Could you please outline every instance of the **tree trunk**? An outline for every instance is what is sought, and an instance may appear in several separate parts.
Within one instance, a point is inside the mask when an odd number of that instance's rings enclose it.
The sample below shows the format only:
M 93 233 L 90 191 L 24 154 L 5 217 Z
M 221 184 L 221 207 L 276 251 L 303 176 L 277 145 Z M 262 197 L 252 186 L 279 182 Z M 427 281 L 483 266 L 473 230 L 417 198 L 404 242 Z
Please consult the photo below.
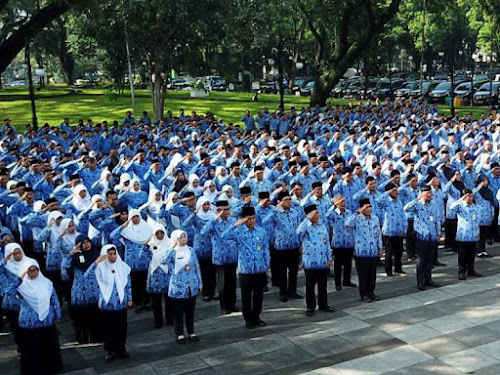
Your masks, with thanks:
M 60 40 L 59 51 L 58 56 L 65 75 L 66 79 L 68 85 L 72 85 L 75 79 L 74 74 L 75 65 L 75 61 L 73 56 L 68 49 L 66 44 L 67 36 L 67 32 L 66 27 L 64 21 L 60 20 L 58 22 L 60 36 Z
M 3 56 L 0 60 L 0 73 L 5 71 L 12 61 L 24 47 L 28 41 L 33 40 L 39 32 L 49 25 L 52 21 L 68 11 L 73 7 L 80 3 L 84 3 L 84 0 L 66 0 L 64 1 L 60 1 L 52 2 L 33 15 L 28 21 L 15 31 L 5 40 L 0 45 L 0 56 Z
M 163 80 L 159 72 L 155 72 L 152 74 L 153 92 L 153 109 L 154 115 L 156 120 L 160 120 L 163 118 L 164 110 L 164 102 L 165 98 L 164 95 L 165 91 L 163 88 Z
M 27 66 L 28 76 L 29 92 L 29 96 L 31 105 L 33 128 L 38 131 L 38 124 L 36 112 L 35 97 L 34 87 L 32 77 L 32 73 L 30 55 L 30 47 L 28 43 L 25 48 L 25 59 Z

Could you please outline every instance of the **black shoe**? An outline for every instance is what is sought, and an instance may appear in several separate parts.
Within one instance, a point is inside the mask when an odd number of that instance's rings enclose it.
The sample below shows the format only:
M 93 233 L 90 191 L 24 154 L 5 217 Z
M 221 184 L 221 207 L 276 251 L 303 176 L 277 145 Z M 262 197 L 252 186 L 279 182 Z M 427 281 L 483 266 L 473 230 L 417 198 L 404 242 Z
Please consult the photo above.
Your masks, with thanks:
M 131 357 L 130 352 L 129 352 L 125 350 L 124 351 L 118 354 L 118 357 L 125 359 L 127 359 Z
M 445 266 L 447 265 L 438 261 L 436 261 L 432 263 L 434 264 L 432 265 L 437 266 Z
M 237 307 L 235 306 L 231 308 L 231 312 L 240 312 L 241 310 Z
M 195 334 L 191 334 L 193 335 L 190 335 L 190 341 L 195 342 L 199 342 L 200 340 Z
M 150 304 L 146 304 L 143 306 L 144 310 L 152 311 L 152 306 Z
M 107 363 L 109 363 L 113 361 L 116 357 L 117 356 L 113 353 L 109 353 L 104 357 L 106 358 L 104 358 Z
M 263 288 L 263 292 L 265 293 L 270 291 L 269 290 L 268 286 L 266 286 Z
M 185 345 L 186 344 L 186 340 L 185 340 L 184 336 L 178 336 L 176 342 L 177 340 L 177 343 L 181 345 Z
M 212 299 L 208 296 L 204 296 L 203 299 L 204 302 L 208 302 Z
M 457 250 L 453 248 L 447 248 L 445 252 L 449 253 L 454 252 L 458 251 Z
M 419 283 L 417 287 L 418 289 L 422 291 L 426 290 L 426 288 L 424 284 Z
M 296 293 L 292 295 L 288 295 L 288 298 L 297 299 L 303 299 L 303 296 L 300 295 Z
M 395 275 L 391 272 L 393 271 L 388 271 L 390 272 L 386 272 L 386 273 L 388 277 L 392 277 Z
M 493 245 L 493 238 L 492 240 L 491 238 L 487 240 L 487 244 L 489 245 Z
M 395 273 L 402 274 L 407 274 L 404 270 L 400 269 L 402 270 L 395 270 Z
M 381 298 L 377 295 L 373 293 L 373 295 L 372 293 L 369 297 L 374 300 L 377 301 L 379 301 Z
M 366 296 L 362 296 L 361 299 L 362 302 L 370 303 L 373 302 L 373 299 L 369 298 L 371 297 Z
M 210 297 L 210 300 L 218 301 L 220 300 L 219 296 L 215 295 L 214 295 Z
M 142 313 L 143 311 L 143 307 L 141 306 L 137 306 L 135 309 L 135 313 Z
M 437 288 L 441 287 L 441 285 L 437 283 L 434 282 L 434 281 L 431 281 L 427 282 L 423 285 L 428 286 L 435 288 Z
M 408 263 L 411 263 L 416 261 L 417 259 L 417 257 L 409 257 L 407 260 Z
M 256 328 L 256 325 L 252 322 L 247 322 L 245 326 L 246 326 L 247 329 L 252 329 Z
M 338 285 L 334 288 L 338 291 L 341 291 L 342 289 L 343 288 L 339 285 Z
M 288 300 L 288 299 L 286 295 L 281 295 L 280 297 L 280 301 L 284 303 L 289 301 Z
M 161 329 L 163 327 L 163 323 L 154 323 L 154 328 L 157 329 Z
M 473 277 L 482 277 L 483 275 L 475 271 L 471 271 L 473 272 L 468 272 L 468 276 Z
M 321 307 L 318 309 L 325 312 L 334 313 L 336 311 L 335 308 L 332 307 L 327 305 L 328 306 Z
M 343 286 L 348 287 L 354 288 L 357 287 L 357 284 L 350 282 L 348 283 L 344 283 Z
M 310 317 L 314 315 L 314 311 L 312 310 L 307 310 L 306 312 L 306 316 Z
M 267 326 L 267 324 L 263 321 L 260 319 L 258 319 L 255 323 L 256 326 L 263 327 Z
M 231 314 L 231 311 L 230 310 L 222 309 L 221 308 L 221 312 L 223 315 L 227 315 Z
M 461 280 L 466 280 L 466 276 L 465 273 L 459 273 L 458 279 Z

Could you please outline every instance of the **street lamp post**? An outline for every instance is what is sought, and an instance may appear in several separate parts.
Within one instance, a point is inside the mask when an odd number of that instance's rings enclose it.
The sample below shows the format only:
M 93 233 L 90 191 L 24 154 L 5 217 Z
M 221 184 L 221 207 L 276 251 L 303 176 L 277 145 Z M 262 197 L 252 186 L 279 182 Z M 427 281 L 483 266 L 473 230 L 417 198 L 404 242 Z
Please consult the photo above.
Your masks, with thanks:
M 31 65 L 30 56 L 30 46 L 29 41 L 25 48 L 25 56 L 27 71 L 29 90 L 29 96 L 31 105 L 32 117 L 32 124 L 34 129 L 38 131 L 38 123 L 36 111 L 35 99 L 35 95 L 33 82 Z

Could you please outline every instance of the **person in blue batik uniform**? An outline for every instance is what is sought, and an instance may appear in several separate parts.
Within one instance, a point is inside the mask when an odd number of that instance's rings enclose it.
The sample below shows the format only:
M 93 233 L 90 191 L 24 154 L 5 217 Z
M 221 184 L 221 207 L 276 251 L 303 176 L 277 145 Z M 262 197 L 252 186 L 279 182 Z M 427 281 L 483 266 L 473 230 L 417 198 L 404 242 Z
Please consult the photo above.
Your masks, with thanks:
M 115 245 L 123 240 L 125 243 L 125 262 L 131 267 L 132 297 L 136 309 L 136 313 L 141 313 L 144 308 L 149 309 L 149 297 L 146 291 L 147 277 L 147 272 L 150 261 L 150 253 L 147 248 L 147 242 L 153 233 L 151 228 L 141 216 L 139 210 L 133 209 L 129 211 L 128 220 L 111 233 L 111 238 Z
M 296 231 L 298 237 L 302 244 L 302 256 L 303 266 L 306 278 L 306 303 L 307 307 L 306 316 L 312 316 L 316 307 L 315 285 L 318 284 L 318 305 L 320 310 L 331 313 L 336 310 L 327 304 L 327 288 L 328 270 L 331 266 L 332 262 L 332 256 L 330 246 L 329 230 L 327 229 L 326 225 L 320 222 L 320 214 L 316 205 L 309 205 L 303 208 L 307 217 L 301 222 Z
M 5 246 L 4 253 L 5 257 L 0 264 L 0 277 L 2 281 L 0 285 L 2 289 L 0 294 L 3 294 L 2 309 L 9 323 L 11 332 L 19 351 L 21 343 L 21 336 L 19 330 L 19 300 L 17 297 L 17 284 L 19 276 L 32 264 L 37 264 L 36 260 L 26 256 L 21 246 L 17 243 L 9 243 Z M 6 237 L 1 239 L 5 241 Z
M 358 286 L 351 282 L 351 278 L 352 262 L 354 250 L 354 234 L 352 228 L 345 226 L 346 219 L 351 216 L 352 211 L 346 209 L 347 203 L 346 198 L 341 195 L 336 195 L 333 200 L 334 204 L 327 212 L 327 221 L 330 227 L 330 232 L 332 235 L 331 245 L 334 258 L 334 278 L 337 292 L 341 290 L 342 286 L 353 287 Z
M 266 273 L 270 265 L 269 242 L 268 234 L 264 228 L 255 225 L 256 221 L 254 206 L 242 206 L 241 213 L 241 218 L 235 223 L 233 228 L 227 228 L 222 235 L 222 238 L 231 238 L 236 242 L 236 246 L 238 250 L 238 265 L 237 270 L 239 275 L 242 300 L 242 312 L 248 329 L 265 326 L 267 325 L 260 317 L 262 310 L 263 297 L 264 289 L 267 279 Z
M 211 300 L 218 300 L 218 298 L 215 294 L 216 284 L 216 269 L 212 261 L 212 244 L 209 238 L 203 235 L 201 231 L 206 224 L 215 218 L 216 214 L 211 208 L 211 201 L 205 196 L 201 196 L 197 199 L 196 206 L 196 210 L 181 224 L 182 228 L 192 228 L 194 235 L 193 249 L 195 250 L 198 261 L 199 261 L 201 273 L 203 281 L 203 288 L 202 292 L 204 301 L 208 302 Z
M 300 257 L 300 242 L 298 237 L 296 231 L 303 217 L 303 209 L 299 206 L 292 206 L 292 199 L 288 191 L 283 191 L 278 194 L 278 202 L 276 209 L 268 213 L 262 220 L 264 224 L 270 223 L 274 230 L 275 237 L 274 240 L 274 252 L 272 255 L 275 259 L 276 278 L 280 289 L 280 301 L 287 302 L 288 298 L 299 299 L 304 298 L 297 293 L 297 279 Z
M 171 276 L 168 294 L 170 298 L 174 299 L 175 309 L 175 333 L 177 337 L 177 343 L 182 345 L 185 344 L 184 329 L 184 318 L 186 323 L 186 330 L 191 341 L 196 342 L 199 340 L 194 331 L 194 314 L 196 297 L 202 288 L 202 282 L 199 264 L 195 253 L 193 249 L 187 245 L 188 242 L 187 233 L 181 230 L 173 230 L 171 237 L 171 245 L 173 250 L 169 252 L 166 258 L 162 263 L 168 264 Z
M 19 328 L 22 339 L 21 350 L 21 374 L 31 375 L 48 374 L 59 372 L 63 368 L 59 341 L 55 321 L 61 320 L 61 311 L 58 299 L 51 281 L 43 276 L 40 271 L 37 263 L 32 263 L 20 276 L 17 283 L 20 297 Z
M 207 222 L 201 231 L 201 236 L 209 236 L 212 244 L 212 261 L 216 268 L 218 277 L 217 282 L 222 315 L 240 311 L 236 306 L 236 273 L 238 254 L 238 250 L 234 241 L 230 239 L 222 238 L 221 235 L 227 228 L 232 228 L 236 221 L 236 219 L 230 216 L 230 209 L 229 202 L 225 200 L 220 200 L 216 202 L 217 214 L 214 219 Z
M 376 285 L 376 277 L 377 259 L 382 249 L 382 239 L 379 220 L 375 215 L 372 215 L 372 206 L 369 198 L 364 198 L 359 201 L 359 208 L 357 212 L 346 219 L 346 226 L 353 228 L 355 236 L 354 254 L 358 273 L 359 283 L 359 293 L 363 302 L 372 302 L 381 299 L 374 292 Z
M 75 239 L 75 246 L 64 256 L 61 267 L 63 271 L 63 275 L 73 275 L 73 279 L 71 287 L 71 315 L 74 325 L 76 340 L 82 344 L 100 342 L 100 335 L 98 323 L 98 303 L 99 291 L 96 278 L 94 273 L 86 274 L 86 272 L 100 254 L 100 247 L 93 243 L 86 235 L 80 234 Z
M 415 199 L 406 204 L 404 208 L 405 212 L 411 212 L 414 216 L 414 227 L 416 234 L 417 241 L 416 246 L 418 257 L 416 268 L 417 274 L 417 286 L 419 290 L 425 290 L 425 286 L 438 287 L 440 286 L 432 280 L 432 269 L 434 253 L 441 229 L 441 223 L 439 219 L 439 212 L 436 205 L 432 203 L 432 192 L 430 186 L 426 185 L 421 187 L 419 196 Z
M 475 277 L 481 277 L 482 275 L 474 270 L 474 264 L 476 253 L 476 244 L 479 239 L 480 231 L 480 217 L 481 213 L 478 206 L 474 202 L 474 196 L 472 190 L 465 188 L 463 192 L 462 198 L 454 202 L 450 207 L 457 216 L 457 230 L 456 239 L 458 246 L 458 274 L 460 280 L 465 280 L 466 276 Z
M 163 225 L 156 223 L 152 227 L 153 234 L 148 243 L 151 254 L 151 261 L 148 268 L 147 285 L 147 291 L 151 296 L 154 321 L 154 327 L 158 329 L 163 327 L 163 315 L 162 300 L 164 300 L 165 308 L 165 317 L 167 326 L 173 326 L 174 309 L 173 300 L 168 297 L 168 291 L 170 280 L 170 274 L 168 264 L 162 264 L 162 262 L 167 255 L 170 248 L 170 244 L 166 229 Z
M 405 274 L 402 268 L 403 238 L 407 231 L 408 222 L 404 212 L 402 199 L 397 196 L 399 192 L 397 186 L 393 183 L 388 183 L 385 187 L 385 193 L 379 199 L 379 206 L 382 212 L 382 231 L 386 254 L 385 257 L 385 269 L 387 276 L 392 277 L 393 273 L 392 266 L 394 257 L 394 273 Z
M 102 333 L 104 341 L 104 349 L 108 352 L 104 359 L 108 362 L 113 361 L 116 357 L 125 358 L 129 358 L 130 354 L 125 347 L 127 335 L 127 307 L 132 307 L 131 284 L 130 274 L 131 269 L 120 257 L 114 245 L 106 245 L 102 247 L 100 255 L 94 263 L 88 269 L 85 276 L 87 277 L 94 272 L 99 288 L 99 299 L 98 303 L 102 327 Z
M 482 175 L 477 180 L 476 187 L 473 191 L 474 195 L 475 203 L 478 207 L 479 215 L 480 235 L 477 244 L 477 256 L 480 258 L 485 257 L 489 257 L 489 255 L 486 251 L 486 243 L 487 239 L 492 237 L 491 229 L 491 225 L 494 219 L 495 211 L 495 197 L 492 191 L 490 190 L 491 182 L 489 178 Z

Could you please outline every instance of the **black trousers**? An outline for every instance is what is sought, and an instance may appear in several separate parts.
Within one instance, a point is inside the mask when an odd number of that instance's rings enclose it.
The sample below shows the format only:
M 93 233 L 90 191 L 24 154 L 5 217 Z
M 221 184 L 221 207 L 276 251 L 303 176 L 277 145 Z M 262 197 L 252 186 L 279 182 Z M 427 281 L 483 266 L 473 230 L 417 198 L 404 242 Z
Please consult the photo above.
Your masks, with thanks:
M 491 238 L 490 233 L 490 226 L 480 226 L 480 237 L 478 242 L 477 243 L 477 252 L 484 252 L 486 248 L 486 242 L 488 238 Z
M 374 292 L 376 284 L 377 257 L 355 257 L 356 264 L 356 268 L 358 273 L 359 285 L 359 292 L 361 297 L 368 297 L 375 293 Z
M 416 234 L 414 230 L 414 220 L 408 220 L 408 226 L 405 239 L 406 239 L 406 250 L 407 256 L 408 258 L 412 258 L 416 257 L 416 245 L 415 247 L 416 239 Z
M 196 301 L 196 297 L 191 297 L 184 299 L 174 299 L 175 311 L 175 335 L 179 336 L 184 334 L 184 320 L 185 318 L 186 328 L 188 335 L 194 334 L 194 314 Z
M 403 252 L 403 237 L 397 236 L 384 236 L 384 243 L 386 252 L 385 261 L 385 271 L 388 273 L 392 273 L 393 261 L 394 257 L 394 272 L 402 272 L 402 262 L 401 260 Z
M 353 248 L 333 248 L 332 250 L 334 258 L 334 274 L 335 286 L 341 286 L 342 277 L 343 275 L 343 284 L 345 285 L 351 283 L 351 272 L 352 268 Z
M 130 275 L 131 277 L 131 284 L 132 290 L 131 292 L 132 296 L 132 300 L 135 306 L 143 306 L 149 304 L 149 295 L 146 290 L 147 282 L 147 270 L 145 271 L 131 271 Z
M 448 248 L 452 249 L 456 251 L 457 249 L 456 237 L 457 225 L 457 219 L 446 219 L 445 222 L 445 247 Z
M 45 276 L 52 281 L 54 289 L 56 292 L 60 305 L 62 306 L 65 299 L 65 294 L 66 296 L 64 283 L 61 276 L 61 272 L 59 271 L 46 271 L 46 275 Z M 70 303 L 69 301 L 68 304 Z
M 431 282 L 432 280 L 432 269 L 434 257 L 434 254 L 436 250 L 436 241 L 425 241 L 417 240 L 416 247 L 418 255 L 418 261 L 417 259 L 416 269 L 417 283 L 420 285 Z
M 236 303 L 236 274 L 237 264 L 226 264 L 224 265 L 216 265 L 218 279 L 217 280 L 218 290 L 220 302 L 220 306 L 222 310 L 229 311 L 234 311 Z
M 165 320 L 168 325 L 173 325 L 175 311 L 174 302 L 168 295 L 167 293 L 151 293 L 152 307 L 155 327 L 163 327 L 163 308 L 162 301 L 164 301 L 165 309 Z
M 127 309 L 120 310 L 100 310 L 102 333 L 104 341 L 104 349 L 109 353 L 113 353 L 120 354 L 126 351 L 125 346 L 126 342 L 128 325 L 127 318 Z
M 203 297 L 211 297 L 215 295 L 216 285 L 216 280 L 217 278 L 215 265 L 212 262 L 212 258 L 206 258 L 204 259 L 200 258 L 199 261 L 200 269 L 202 280 L 203 286 L 202 293 Z
M 324 308 L 328 305 L 327 298 L 327 291 L 328 269 L 304 269 L 306 280 L 306 302 L 307 310 L 314 311 L 316 307 L 316 302 L 315 287 L 317 283 L 318 289 L 318 304 L 319 308 Z
M 80 343 L 84 344 L 87 343 L 96 343 L 101 342 L 101 334 L 99 324 L 99 310 L 97 305 L 92 305 L 84 306 L 72 305 L 72 314 L 75 331 L 76 340 Z
M 275 250 L 275 271 L 278 285 L 280 289 L 280 295 L 293 295 L 297 294 L 297 280 L 300 257 L 300 252 L 298 248 L 294 249 L 280 250 Z
M 260 315 L 262 311 L 263 297 L 263 290 L 266 283 L 267 276 L 266 273 L 259 273 L 255 274 L 239 274 L 242 302 L 242 313 L 244 318 L 247 323 L 252 323 L 256 322 L 260 319 Z
M 280 271 L 278 270 L 279 266 L 278 264 L 279 258 L 279 254 L 277 254 L 280 250 L 276 250 L 274 246 L 270 244 L 270 260 L 271 280 L 272 286 L 280 286 L 280 278 L 279 273 Z
M 21 337 L 19 325 L 18 323 L 19 319 L 19 311 L 13 310 L 4 310 L 4 313 L 9 324 L 11 333 L 12 333 L 15 344 L 20 348 L 21 344 Z
M 47 375 L 55 373 L 62 369 L 62 360 L 57 330 L 54 324 L 53 326 L 33 329 L 20 328 L 21 344 L 21 375 Z
M 463 242 L 457 241 L 458 247 L 458 263 L 459 273 L 465 273 L 466 271 L 470 273 L 474 271 L 474 264 L 476 253 L 476 242 Z
M 494 217 L 491 225 L 490 226 L 490 231 L 489 238 L 491 238 L 495 241 L 500 241 L 500 238 L 498 230 L 498 221 L 499 211 L 499 207 L 495 207 L 494 210 Z

